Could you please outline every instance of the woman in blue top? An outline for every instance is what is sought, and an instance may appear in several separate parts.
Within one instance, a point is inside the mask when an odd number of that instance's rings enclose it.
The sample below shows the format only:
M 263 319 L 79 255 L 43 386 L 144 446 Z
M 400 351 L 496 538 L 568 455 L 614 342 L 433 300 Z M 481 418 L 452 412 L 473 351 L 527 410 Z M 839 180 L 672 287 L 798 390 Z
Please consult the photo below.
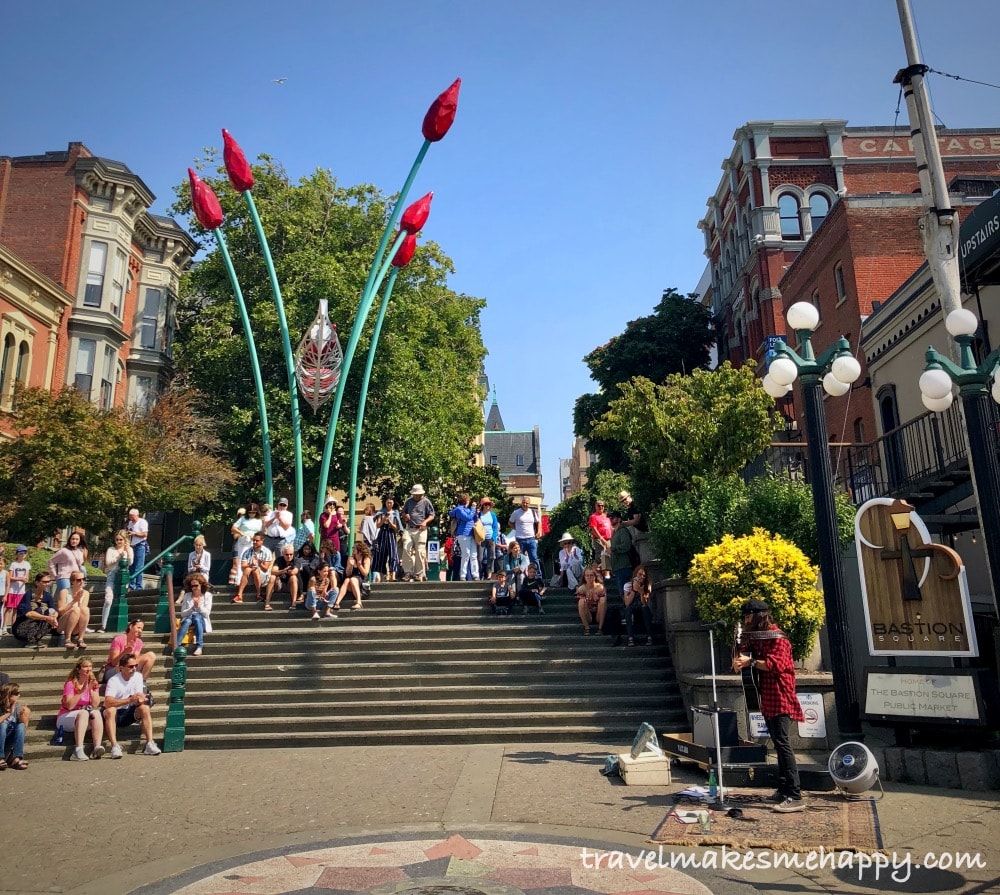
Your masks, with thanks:
M 473 534 L 473 527 L 479 516 L 478 510 L 470 505 L 470 497 L 468 493 L 463 492 L 458 495 L 457 504 L 448 514 L 451 518 L 455 536 L 460 547 L 461 553 L 459 580 L 478 580 L 479 575 L 476 546 Z
M 489 497 L 483 496 L 479 503 L 479 518 L 483 525 L 486 536 L 481 545 L 482 551 L 481 558 L 480 579 L 489 579 L 502 565 L 502 558 L 497 557 L 497 541 L 500 531 L 498 518 L 493 508 L 493 502 Z

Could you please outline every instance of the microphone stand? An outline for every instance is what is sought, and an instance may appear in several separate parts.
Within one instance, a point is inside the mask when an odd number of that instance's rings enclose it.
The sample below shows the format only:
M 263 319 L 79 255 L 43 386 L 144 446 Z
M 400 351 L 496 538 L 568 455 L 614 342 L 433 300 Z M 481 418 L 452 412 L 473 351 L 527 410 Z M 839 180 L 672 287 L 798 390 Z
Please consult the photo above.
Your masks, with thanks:
M 717 796 L 714 802 L 708 802 L 709 807 L 718 811 L 728 811 L 731 806 L 725 802 L 725 790 L 723 780 L 723 770 L 719 716 L 720 707 L 718 700 L 716 680 L 716 668 L 714 642 L 714 631 L 715 625 L 710 625 L 709 630 L 713 702 L 712 711 L 713 729 L 715 745 L 717 777 Z

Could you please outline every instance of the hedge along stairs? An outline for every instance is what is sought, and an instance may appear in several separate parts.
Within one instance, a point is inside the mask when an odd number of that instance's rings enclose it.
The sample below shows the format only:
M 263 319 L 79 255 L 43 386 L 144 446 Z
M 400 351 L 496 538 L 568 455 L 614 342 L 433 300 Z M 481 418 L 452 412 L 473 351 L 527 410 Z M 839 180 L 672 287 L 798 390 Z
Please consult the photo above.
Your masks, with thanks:
M 243 605 L 230 604 L 231 587 L 214 587 L 213 633 L 205 637 L 204 655 L 187 660 L 186 749 L 336 745 L 567 742 L 594 742 L 617 746 L 628 745 L 643 720 L 660 732 L 689 729 L 666 646 L 612 647 L 611 637 L 584 637 L 572 593 L 548 590 L 544 614 L 493 616 L 485 609 L 487 589 L 483 583 L 378 583 L 360 612 L 344 607 L 336 618 L 313 621 L 305 611 L 289 612 L 287 596 L 275 596 L 273 612 L 264 612 L 248 588 Z M 22 690 L 47 730 L 31 732 L 29 752 L 37 755 L 48 742 L 63 680 L 75 660 L 52 648 L 39 656 L 28 650 L 4 649 L 4 667 L 15 680 L 30 674 Z M 156 736 L 162 736 L 173 659 L 166 657 L 154 672 Z M 88 636 L 95 659 L 103 662 L 109 636 Z M 141 612 L 150 631 L 156 606 L 153 600 Z M 166 652 L 164 635 L 145 639 Z

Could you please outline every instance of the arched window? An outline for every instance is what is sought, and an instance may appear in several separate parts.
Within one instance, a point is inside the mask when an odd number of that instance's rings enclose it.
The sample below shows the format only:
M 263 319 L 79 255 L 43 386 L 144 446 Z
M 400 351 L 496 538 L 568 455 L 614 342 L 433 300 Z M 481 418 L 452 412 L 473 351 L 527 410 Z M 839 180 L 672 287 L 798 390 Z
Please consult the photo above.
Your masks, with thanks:
M 27 342 L 22 342 L 19 346 L 15 376 L 15 380 L 25 387 L 28 385 L 28 379 L 30 363 L 30 351 Z
M 793 194 L 785 193 L 779 197 L 778 204 L 781 232 L 783 237 L 789 239 L 801 239 L 801 225 L 799 217 L 799 206 L 797 198 Z
M 13 353 L 15 342 L 14 337 L 12 333 L 8 333 L 4 340 L 2 358 L 2 362 L 0 362 L 0 396 L 5 395 L 12 385 L 13 371 L 12 367 L 13 361 Z
M 827 196 L 822 193 L 814 193 L 810 198 L 810 212 L 812 223 L 812 230 L 814 234 L 829 213 L 830 207 L 830 201 Z

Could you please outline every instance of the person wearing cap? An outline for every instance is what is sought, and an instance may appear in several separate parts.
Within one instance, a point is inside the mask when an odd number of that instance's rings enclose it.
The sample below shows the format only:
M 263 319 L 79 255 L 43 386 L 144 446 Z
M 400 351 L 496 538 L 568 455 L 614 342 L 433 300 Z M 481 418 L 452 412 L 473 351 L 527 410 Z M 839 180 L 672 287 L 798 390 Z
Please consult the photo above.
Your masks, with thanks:
M 402 537 L 402 561 L 404 580 L 415 581 L 426 581 L 427 563 L 426 557 L 427 529 L 435 517 L 435 510 L 422 484 L 415 484 L 410 491 L 411 496 L 403 506 L 402 517 L 404 527 Z
M 502 564 L 502 557 L 498 564 L 497 541 L 499 534 L 499 521 L 494 509 L 494 505 L 490 497 L 484 495 L 479 502 L 479 518 L 485 532 L 485 537 L 481 545 L 480 578 L 487 581 Z
M 573 590 L 577 588 L 582 580 L 584 560 L 582 552 L 576 544 L 575 539 L 571 533 L 565 532 L 559 540 L 560 550 L 558 557 L 561 584 Z
M 11 631 L 13 626 L 16 612 L 28 588 L 28 582 L 30 578 L 31 566 L 27 559 L 28 546 L 19 545 L 16 549 L 14 562 L 12 562 L 8 570 L 8 582 L 4 602 L 4 608 L 5 618 L 4 627 Z
M 274 511 L 263 519 L 263 528 L 265 535 L 265 546 L 274 554 L 279 554 L 283 546 L 287 544 L 294 546 L 295 533 L 294 518 L 288 507 L 288 499 L 280 498 Z
M 134 590 L 143 587 L 140 572 L 145 564 L 148 551 L 148 538 L 149 526 L 147 520 L 141 517 L 139 509 L 134 507 L 129 510 L 127 523 L 125 527 L 130 537 L 130 543 L 133 553 L 133 560 L 129 569 L 130 574 L 129 589 Z
M 790 813 L 804 810 L 797 765 L 790 741 L 791 721 L 804 721 L 804 714 L 797 698 L 794 665 L 791 643 L 772 618 L 768 604 L 760 600 L 752 599 L 745 603 L 742 609 L 745 644 L 749 649 L 749 655 L 744 652 L 734 658 L 731 668 L 738 673 L 750 667 L 760 675 L 760 710 L 765 719 L 777 758 L 779 786 L 772 798 L 775 803 L 774 812 Z

